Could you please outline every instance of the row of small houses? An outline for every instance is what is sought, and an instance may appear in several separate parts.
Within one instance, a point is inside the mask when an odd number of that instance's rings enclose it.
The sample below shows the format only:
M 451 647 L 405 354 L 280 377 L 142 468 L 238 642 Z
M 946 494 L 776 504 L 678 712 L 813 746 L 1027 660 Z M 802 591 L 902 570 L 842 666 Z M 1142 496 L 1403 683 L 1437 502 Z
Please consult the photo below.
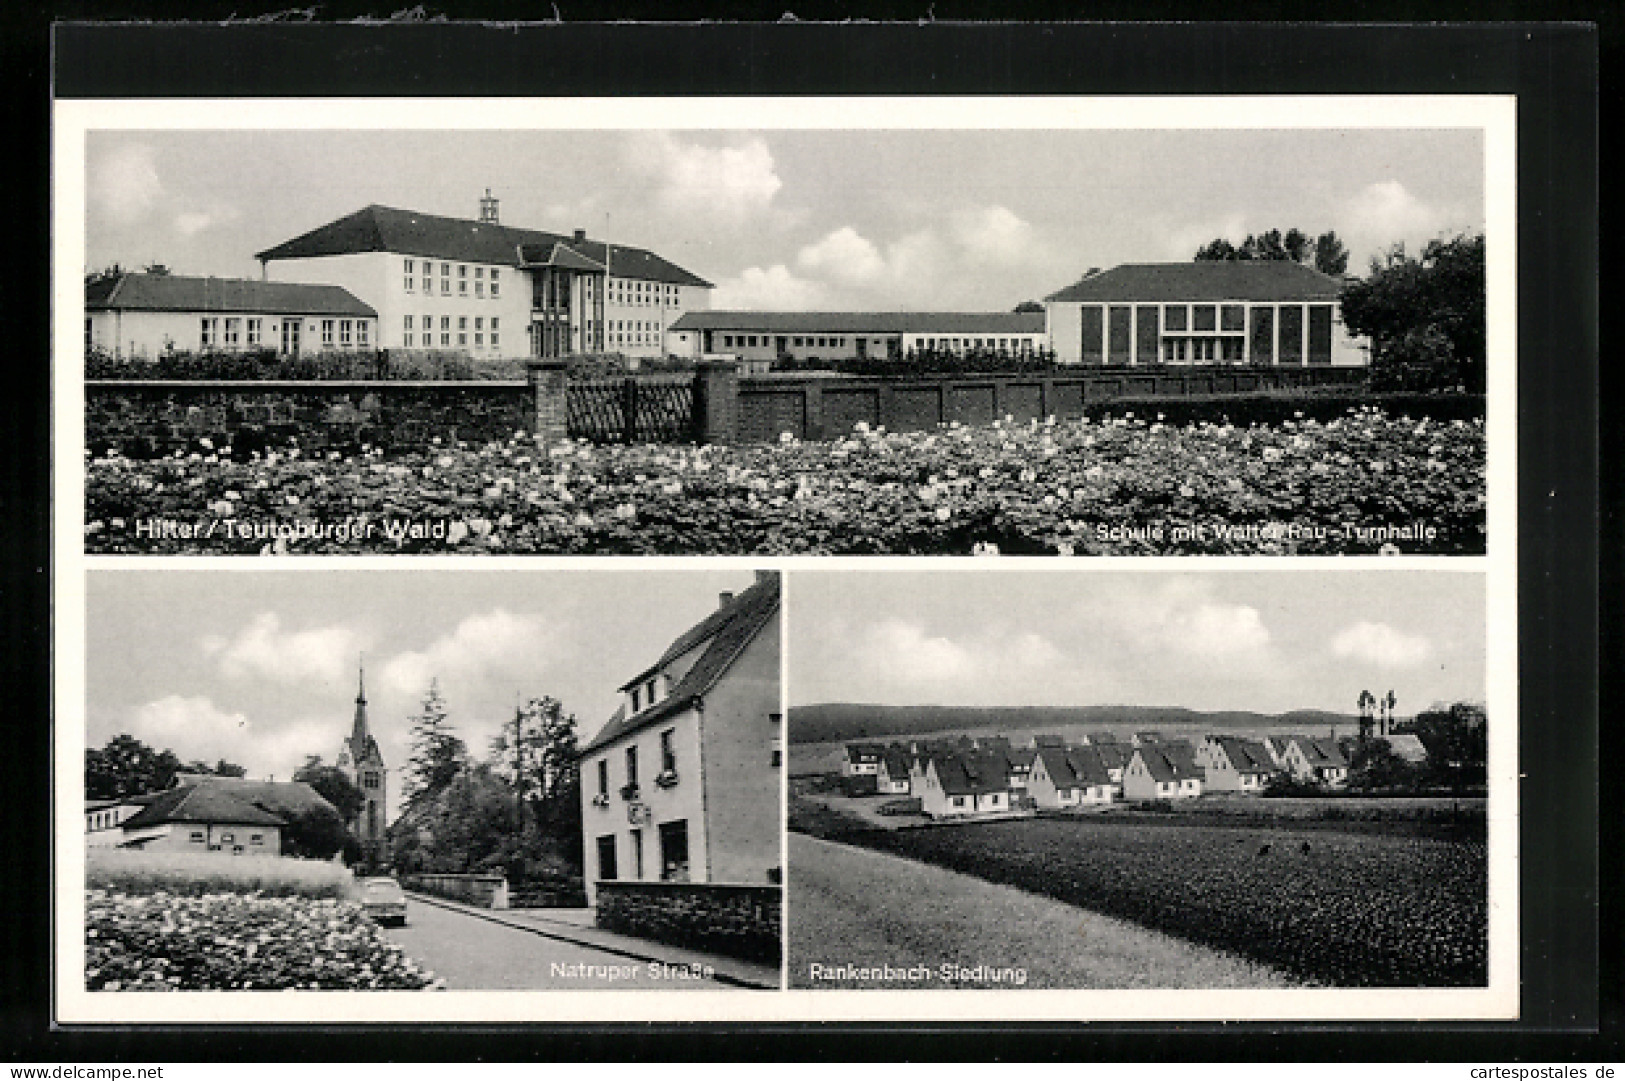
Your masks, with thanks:
M 842 772 L 852 793 L 872 792 L 919 798 L 923 814 L 938 818 L 1004 812 L 1024 806 L 1055 809 L 1128 800 L 1185 799 L 1213 793 L 1259 794 L 1277 774 L 1335 789 L 1347 783 L 1352 740 L 1299 735 L 1273 736 L 1258 740 L 1228 735 L 1208 735 L 1199 742 L 1163 739 L 1157 732 L 1142 732 L 1123 742 L 1110 733 L 1093 733 L 1070 745 L 1060 736 L 1036 736 L 1031 746 L 1016 746 L 1002 736 L 898 743 L 848 743 Z M 1417 763 L 1426 759 L 1426 751 L 1414 734 L 1387 737 L 1395 754 Z

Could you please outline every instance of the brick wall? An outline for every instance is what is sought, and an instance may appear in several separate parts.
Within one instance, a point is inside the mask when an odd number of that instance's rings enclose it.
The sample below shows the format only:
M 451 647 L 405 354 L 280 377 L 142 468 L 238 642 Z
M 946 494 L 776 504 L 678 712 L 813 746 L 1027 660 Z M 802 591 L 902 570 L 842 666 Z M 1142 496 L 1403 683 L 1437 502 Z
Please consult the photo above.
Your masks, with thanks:
M 716 953 L 777 967 L 781 958 L 781 919 L 782 887 L 657 882 L 600 882 L 597 886 L 597 924 L 600 928 L 685 948 Z
M 899 378 L 801 376 L 782 374 L 738 379 L 737 429 L 740 442 L 773 441 L 786 432 L 800 439 L 832 438 L 847 433 L 859 421 L 897 431 L 927 430 L 943 423 L 986 424 L 1010 415 L 1019 423 L 1051 416 L 1063 419 L 1080 416 L 1093 404 L 1128 398 L 1173 399 L 1252 394 L 1312 387 L 1364 385 L 1366 369 L 1345 368 L 1297 369 L 1220 367 L 1178 367 L 1116 371 L 1085 371 Z

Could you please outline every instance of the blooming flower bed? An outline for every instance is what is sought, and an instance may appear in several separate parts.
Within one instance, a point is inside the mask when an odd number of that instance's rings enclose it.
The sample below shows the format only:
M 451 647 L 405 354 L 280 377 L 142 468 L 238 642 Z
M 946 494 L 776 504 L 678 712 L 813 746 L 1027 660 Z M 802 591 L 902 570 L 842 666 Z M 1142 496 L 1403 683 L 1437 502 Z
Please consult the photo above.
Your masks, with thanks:
M 257 894 L 215 893 L 189 896 L 159 892 L 138 896 L 90 888 L 86 893 L 86 983 L 89 990 L 389 990 L 436 989 L 442 985 L 385 937 L 354 902 L 298 897 L 268 897 Z
M 1273 425 L 1170 424 L 1142 417 L 947 428 L 913 434 L 860 429 L 840 440 L 744 446 L 537 444 L 525 435 L 480 447 L 458 445 L 387 458 L 381 450 L 311 455 L 295 449 L 237 458 L 213 448 L 146 462 L 108 455 L 87 461 L 86 547 L 90 552 L 435 552 L 665 554 L 1153 554 L 1482 553 L 1485 548 L 1485 435 L 1482 421 L 1412 419 L 1365 406 L 1326 422 L 1300 418 Z

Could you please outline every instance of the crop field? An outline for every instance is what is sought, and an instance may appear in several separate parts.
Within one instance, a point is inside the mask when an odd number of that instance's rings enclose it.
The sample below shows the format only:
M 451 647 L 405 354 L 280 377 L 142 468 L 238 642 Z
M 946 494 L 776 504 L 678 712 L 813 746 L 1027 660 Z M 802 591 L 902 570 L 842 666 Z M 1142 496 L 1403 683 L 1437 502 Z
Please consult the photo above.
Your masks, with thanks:
M 1324 985 L 1381 987 L 1482 986 L 1487 983 L 1488 868 L 1484 844 L 1321 831 L 1116 824 L 1080 819 L 1034 819 L 886 832 L 868 831 L 842 839 L 1026 890 L 1254 959 L 1298 978 Z
M 596 446 L 580 442 L 541 446 L 525 435 L 480 447 L 458 445 L 393 457 L 378 449 L 312 454 L 295 449 L 240 457 L 212 446 L 154 461 L 104 455 L 86 461 L 85 543 L 87 552 L 214 553 L 430 552 L 596 554 L 1224 554 L 1481 553 L 1485 550 L 1485 432 L 1481 421 L 1410 419 L 1365 406 L 1328 421 L 1303 419 L 1244 427 L 1206 422 L 1177 426 L 1137 417 L 936 429 L 912 434 L 860 429 L 841 439 L 734 447 L 676 445 Z

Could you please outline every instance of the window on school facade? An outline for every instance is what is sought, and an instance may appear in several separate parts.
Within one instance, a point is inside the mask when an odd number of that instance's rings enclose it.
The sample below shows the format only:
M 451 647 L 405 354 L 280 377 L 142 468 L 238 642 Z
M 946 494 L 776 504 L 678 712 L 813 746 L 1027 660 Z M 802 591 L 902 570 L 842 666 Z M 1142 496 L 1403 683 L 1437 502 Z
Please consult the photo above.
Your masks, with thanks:
M 415 261 L 410 259 L 404 260 L 403 276 L 404 292 L 411 293 L 414 291 L 415 283 Z
M 217 318 L 204 317 L 200 321 L 200 344 L 203 349 L 207 349 L 217 344 Z
M 326 319 L 321 321 L 321 342 L 324 347 L 329 348 L 333 347 L 335 340 L 335 320 L 330 319 Z
M 339 330 L 339 338 L 341 347 L 348 348 L 352 345 L 352 321 L 347 319 L 340 321 Z
M 263 318 L 249 318 L 246 322 L 246 344 L 251 347 L 261 344 L 263 340 Z
M 498 298 L 500 294 L 499 268 L 492 268 L 490 274 L 490 294 L 493 299 Z

